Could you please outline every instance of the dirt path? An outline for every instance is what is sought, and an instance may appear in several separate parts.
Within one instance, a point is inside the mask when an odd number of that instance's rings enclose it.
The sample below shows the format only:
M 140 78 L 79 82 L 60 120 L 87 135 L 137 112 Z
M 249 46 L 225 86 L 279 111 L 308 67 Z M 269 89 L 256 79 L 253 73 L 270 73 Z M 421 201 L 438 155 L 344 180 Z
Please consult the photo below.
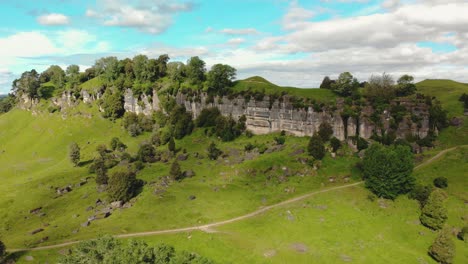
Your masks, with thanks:
M 272 209 L 296 202 L 318 194 L 351 187 L 359 185 L 363 183 L 363 181 L 354 183 L 330 188 L 309 193 L 272 205 L 264 207 L 245 215 L 222 221 L 220 221 L 204 225 L 195 226 L 183 228 L 152 231 L 132 233 L 116 235 L 113 237 L 120 238 L 140 237 L 156 235 L 178 233 L 192 231 L 217 232 L 213 229 L 215 227 L 232 223 L 247 219 L 256 216 Z M 35 251 L 59 248 L 79 243 L 81 240 L 79 241 L 74 241 L 57 244 L 56 245 L 44 246 L 26 249 L 9 249 L 8 252 L 29 251 Z M 458 146 L 443 150 L 433 157 L 414 168 L 416 170 L 435 161 L 448 152 L 457 148 Z

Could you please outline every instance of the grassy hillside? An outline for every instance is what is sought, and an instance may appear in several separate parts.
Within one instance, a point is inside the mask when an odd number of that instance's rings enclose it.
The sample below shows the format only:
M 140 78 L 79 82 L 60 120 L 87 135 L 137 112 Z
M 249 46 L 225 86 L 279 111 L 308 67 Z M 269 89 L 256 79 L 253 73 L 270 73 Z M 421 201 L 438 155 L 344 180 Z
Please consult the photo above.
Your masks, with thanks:
M 441 101 L 442 105 L 448 112 L 449 117 L 458 116 L 463 115 L 463 105 L 458 100 L 463 93 L 468 93 L 468 84 L 456 82 L 451 80 L 425 80 L 416 84 L 418 92 L 428 95 L 437 97 L 437 99 Z
M 254 76 L 243 80 L 236 81 L 232 89 L 237 92 L 250 90 L 253 91 L 262 91 L 266 94 L 281 94 L 282 92 L 286 92 L 290 95 L 318 100 L 322 102 L 328 102 L 336 98 L 336 95 L 332 91 L 324 89 L 308 88 L 304 88 L 286 87 L 278 86 L 270 82 L 263 78 L 258 76 Z

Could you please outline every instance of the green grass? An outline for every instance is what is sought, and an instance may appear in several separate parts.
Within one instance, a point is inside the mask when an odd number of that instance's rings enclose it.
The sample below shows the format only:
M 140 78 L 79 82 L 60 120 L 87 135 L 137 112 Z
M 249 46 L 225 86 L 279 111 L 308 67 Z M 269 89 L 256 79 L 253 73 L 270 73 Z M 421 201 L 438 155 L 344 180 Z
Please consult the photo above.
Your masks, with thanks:
M 450 117 L 463 115 L 463 104 L 458 100 L 463 93 L 468 93 L 468 84 L 456 82 L 451 80 L 425 80 L 416 84 L 417 88 L 417 91 L 422 93 L 426 95 L 435 96 L 441 102 L 444 109 L 448 111 L 449 118 Z
M 242 80 L 236 81 L 232 89 L 237 92 L 245 91 L 249 90 L 254 91 L 266 92 L 264 93 L 268 95 L 271 94 L 280 94 L 283 92 L 287 92 L 287 94 L 299 97 L 305 98 L 309 98 L 317 100 L 323 102 L 329 102 L 335 99 L 336 95 L 331 91 L 326 89 L 310 88 L 306 88 L 284 87 L 276 85 L 259 76 L 255 76 Z
M 103 82 L 101 78 L 97 77 L 94 78 L 87 81 L 82 84 L 81 83 L 81 88 L 89 92 L 96 92 L 96 89 L 98 89 L 102 87 L 103 86 Z

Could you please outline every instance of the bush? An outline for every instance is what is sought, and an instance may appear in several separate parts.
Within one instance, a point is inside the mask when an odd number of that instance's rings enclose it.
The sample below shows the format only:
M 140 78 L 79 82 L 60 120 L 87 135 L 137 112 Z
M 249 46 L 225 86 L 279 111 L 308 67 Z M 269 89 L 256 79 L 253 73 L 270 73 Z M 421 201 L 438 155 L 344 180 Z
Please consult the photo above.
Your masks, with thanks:
M 171 137 L 169 140 L 168 145 L 168 150 L 173 153 L 175 152 L 176 148 L 174 138 Z
M 331 125 L 327 122 L 324 122 L 320 124 L 318 133 L 320 137 L 321 137 L 323 142 L 327 142 L 333 134 L 333 129 Z
M 80 148 L 77 143 L 73 142 L 69 147 L 69 157 L 71 162 L 76 166 L 79 164 L 80 160 Z
M 122 152 L 128 147 L 122 142 L 121 142 L 119 138 L 115 137 L 111 139 L 110 146 L 113 151 L 117 150 L 121 152 Z
M 110 94 L 107 91 L 102 100 L 102 108 L 104 109 L 103 116 L 112 120 L 114 120 L 123 116 L 125 112 L 124 105 L 124 100 L 122 94 L 117 91 Z
M 457 235 L 458 238 L 463 241 L 468 241 L 468 226 L 464 226 L 462 229 Z
M 244 150 L 247 152 L 249 152 L 253 150 L 254 148 L 255 150 L 255 145 L 249 142 L 250 143 L 248 143 L 244 146 Z
M 413 168 L 413 156 L 409 148 L 402 146 L 396 146 L 388 147 L 375 143 L 366 152 L 363 161 L 363 173 L 367 188 L 368 188 L 378 196 L 389 199 L 395 199 L 398 195 L 407 193 L 413 189 L 415 179 L 411 175 Z
M 171 178 L 178 181 L 183 179 L 183 174 L 180 167 L 179 162 L 178 164 L 177 160 L 173 162 L 170 169 L 170 174 Z
M 318 160 L 322 160 L 325 155 L 325 148 L 322 139 L 318 134 L 314 134 L 310 139 L 308 146 L 308 153 L 313 157 Z
M 275 137 L 274 139 L 277 145 L 283 145 L 285 142 L 286 138 L 283 136 L 278 136 L 280 137 Z
M 221 116 L 221 114 L 218 108 L 216 107 L 212 107 L 214 108 L 206 108 L 202 110 L 200 114 L 196 120 L 196 125 L 199 127 L 211 127 L 216 125 L 216 121 L 219 116 Z
M 439 232 L 436 238 L 430 248 L 428 252 L 430 256 L 440 263 L 448 264 L 452 263 L 455 255 L 455 245 L 450 236 L 450 232 L 447 228 Z
M 131 171 L 117 171 L 112 174 L 109 179 L 108 184 L 108 195 L 111 202 L 116 201 L 121 201 L 126 202 L 132 198 L 136 194 L 137 182 L 135 173 Z
M 155 148 L 149 143 L 148 143 L 144 142 L 146 143 L 141 144 L 139 149 L 138 151 L 137 158 L 142 162 L 146 162 L 151 163 L 155 162 L 160 159 L 159 158 L 157 155 Z
M 367 141 L 364 139 L 358 136 L 356 140 L 357 140 L 357 149 L 360 151 L 368 148 L 369 145 Z
M 2 261 L 2 259 L 6 254 L 6 247 L 2 241 L 0 241 L 0 261 Z
M 447 213 L 447 209 L 445 208 L 443 203 L 445 199 L 445 194 L 440 190 L 434 190 L 431 194 L 421 212 L 420 220 L 422 224 L 432 229 L 437 230 L 441 229 L 448 217 Z
M 100 157 L 95 158 L 93 164 L 94 171 L 96 174 L 96 182 L 98 185 L 107 184 L 108 182 L 107 169 L 104 158 L 100 156 Z
M 340 140 L 335 137 L 332 137 L 330 141 L 330 144 L 332 148 L 333 152 L 335 152 L 341 147 L 341 143 Z
M 435 187 L 440 188 L 447 188 L 448 186 L 448 179 L 445 177 L 438 177 L 434 179 L 433 183 Z
M 222 151 L 215 146 L 217 145 L 213 142 L 212 141 L 207 150 L 208 151 L 208 155 L 209 159 L 214 160 L 216 160 L 222 153 Z
M 409 198 L 416 200 L 419 202 L 421 207 L 424 207 L 430 195 L 433 190 L 434 189 L 430 186 L 416 185 L 413 189 L 409 194 Z

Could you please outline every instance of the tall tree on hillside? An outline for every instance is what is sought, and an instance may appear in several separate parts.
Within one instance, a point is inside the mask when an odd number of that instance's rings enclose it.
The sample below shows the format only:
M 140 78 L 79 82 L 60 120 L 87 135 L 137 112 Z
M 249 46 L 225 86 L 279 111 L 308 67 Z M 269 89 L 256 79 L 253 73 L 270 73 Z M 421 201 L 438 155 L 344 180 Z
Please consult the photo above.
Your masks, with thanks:
M 414 83 L 414 77 L 410 75 L 404 74 L 406 75 L 402 75 L 397 81 L 397 88 L 396 92 L 398 96 L 407 96 L 415 93 L 416 91 L 416 86 Z
M 354 78 L 352 74 L 348 72 L 345 72 L 340 74 L 337 80 L 331 85 L 331 89 L 336 93 L 342 96 L 350 96 L 354 94 L 357 90 L 359 86 L 359 81 L 355 78 Z
M 334 82 L 334 81 L 329 78 L 327 75 L 323 80 L 320 86 L 320 89 L 330 89 L 333 87 L 331 87 Z
M 96 175 L 96 179 L 95 180 L 98 185 L 107 184 L 108 182 L 108 177 L 107 172 L 108 170 L 105 163 L 105 159 L 101 156 L 100 156 L 96 158 L 95 157 L 93 164 Z
M 73 142 L 69 147 L 69 157 L 71 162 L 76 166 L 79 164 L 80 160 L 80 148 L 77 143 Z
M 323 141 L 321 137 L 316 133 L 310 138 L 309 143 L 307 148 L 309 155 L 310 155 L 316 159 L 319 160 L 323 159 L 323 158 L 325 155 L 325 149 Z
M 79 84 L 80 80 L 80 69 L 78 65 L 69 65 L 66 70 L 66 78 L 71 87 L 73 88 Z
M 182 82 L 185 76 L 185 64 L 181 62 L 169 62 L 167 65 L 167 74 L 169 78 L 173 81 L 178 82 Z
M 193 57 L 192 57 L 187 61 L 186 72 L 187 76 L 191 84 L 198 84 L 204 81 L 205 79 L 205 75 L 206 71 L 205 62 L 202 60 L 197 56 Z
M 363 161 L 363 171 L 366 187 L 368 188 L 378 196 L 389 199 L 395 199 L 398 195 L 407 193 L 413 189 L 415 178 L 411 175 L 413 168 L 413 156 L 409 147 L 400 145 L 390 147 L 386 147 L 380 144 L 374 142 L 366 151 Z
M 117 57 L 113 56 L 109 56 L 109 57 L 100 58 L 100 59 L 96 61 L 94 67 L 96 71 L 96 74 L 102 76 L 103 79 L 109 83 L 110 83 L 117 79 L 117 78 L 119 74 L 119 63 Z
M 136 176 L 134 172 L 130 171 L 118 171 L 111 174 L 108 181 L 108 193 L 110 201 L 121 201 L 126 202 L 132 198 L 135 195 L 137 184 Z
M 395 84 L 393 78 L 388 74 L 384 73 L 381 75 L 372 75 L 369 80 L 364 89 L 364 93 L 367 98 L 372 101 L 377 102 L 388 102 L 395 97 Z
M 318 133 L 320 137 L 321 137 L 324 142 L 327 142 L 333 134 L 333 129 L 331 125 L 327 122 L 324 122 L 320 124 Z
M 434 190 L 430 195 L 422 209 L 420 219 L 421 223 L 429 228 L 437 230 L 442 228 L 444 224 L 448 217 L 447 211 L 443 203 L 446 197 L 445 193 L 441 190 Z
M 65 73 L 61 67 L 57 65 L 52 65 L 47 69 L 43 72 L 41 74 L 39 78 L 40 82 L 43 83 L 51 81 L 57 88 L 62 88 L 64 85 L 66 80 L 65 75 Z
M 158 68 L 158 78 L 164 77 L 167 73 L 167 68 L 168 62 L 170 59 L 169 55 L 167 54 L 163 54 L 159 56 L 157 60 Z
M 13 81 L 13 87 L 12 89 L 14 94 L 21 93 L 23 93 L 27 95 L 32 98 L 37 98 L 39 97 L 38 92 L 38 90 L 40 86 L 39 75 L 36 70 L 32 69 L 34 70 L 23 72 L 23 73 L 20 78 Z
M 439 232 L 436 238 L 430 248 L 428 252 L 430 256 L 440 263 L 445 264 L 449 264 L 453 263 L 453 259 L 455 255 L 455 245 L 451 237 L 450 229 L 444 229 Z
M 232 83 L 236 76 L 236 69 L 228 65 L 222 64 L 216 64 L 212 66 L 212 67 L 207 77 L 208 91 L 213 93 L 218 94 L 224 95 L 227 88 L 231 87 Z
M 147 74 L 148 64 L 148 57 L 145 55 L 140 55 L 142 54 L 135 56 L 133 59 L 133 69 L 135 78 L 140 81 L 146 78 Z

